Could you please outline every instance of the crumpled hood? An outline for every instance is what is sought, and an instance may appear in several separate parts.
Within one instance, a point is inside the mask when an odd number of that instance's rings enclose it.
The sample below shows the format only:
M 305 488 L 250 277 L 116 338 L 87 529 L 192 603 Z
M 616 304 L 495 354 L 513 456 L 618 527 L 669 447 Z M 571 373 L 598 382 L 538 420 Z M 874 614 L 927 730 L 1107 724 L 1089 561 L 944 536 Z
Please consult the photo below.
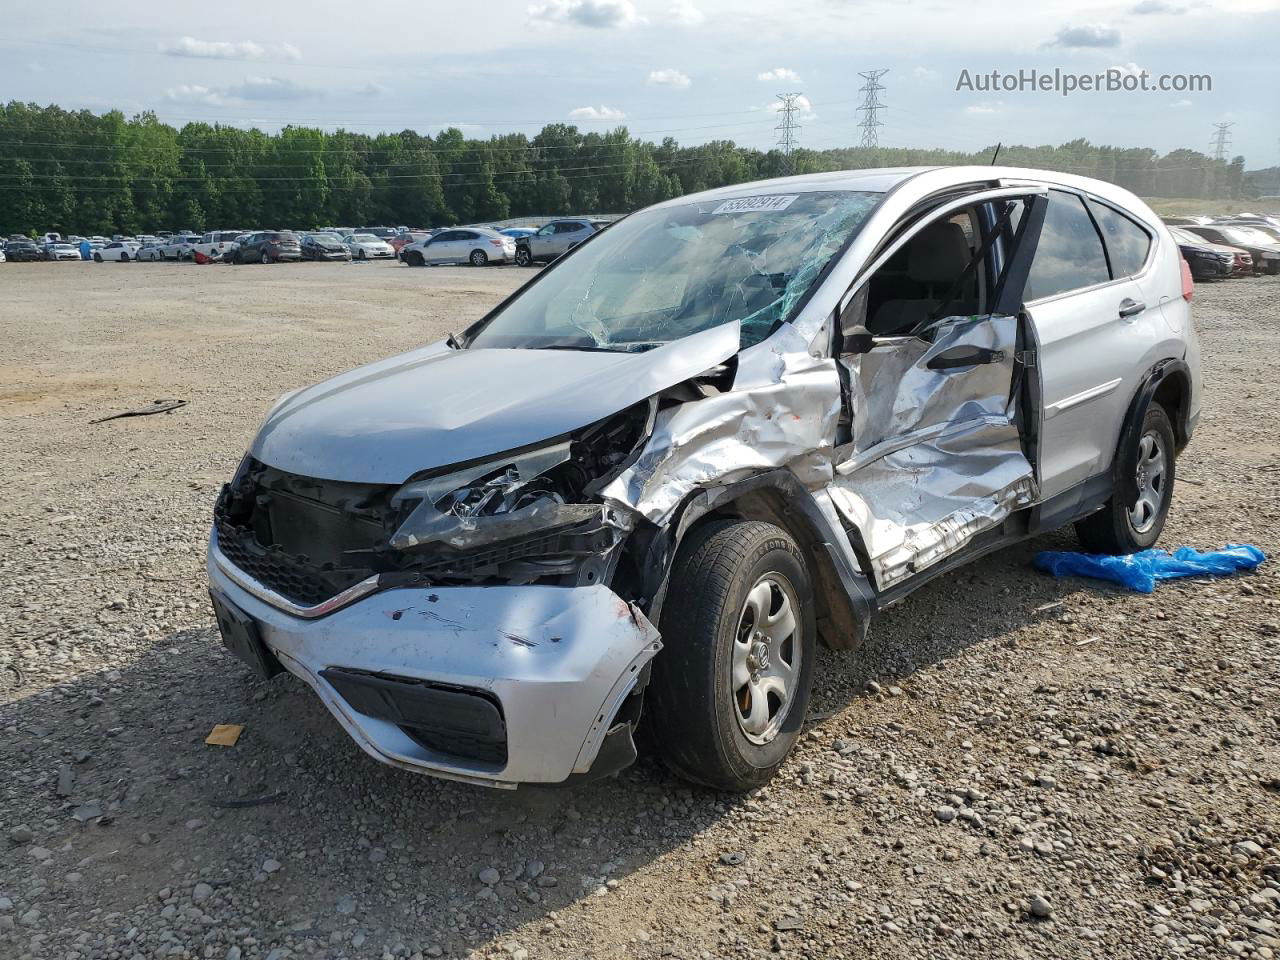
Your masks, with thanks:
M 738 352 L 740 327 L 734 321 L 652 350 L 636 354 L 563 350 L 488 349 L 452 350 L 442 341 L 356 369 L 293 394 L 271 411 L 249 450 L 253 458 L 282 470 L 311 477 L 361 483 L 401 483 L 417 472 L 498 454 L 554 438 L 604 418 L 724 361 Z

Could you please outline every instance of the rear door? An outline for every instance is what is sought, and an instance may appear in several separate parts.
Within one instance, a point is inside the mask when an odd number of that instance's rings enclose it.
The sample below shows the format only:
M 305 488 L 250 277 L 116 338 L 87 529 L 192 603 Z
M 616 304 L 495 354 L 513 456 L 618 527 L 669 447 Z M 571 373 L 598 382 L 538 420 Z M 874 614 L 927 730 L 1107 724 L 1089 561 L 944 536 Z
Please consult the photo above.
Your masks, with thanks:
M 837 449 L 832 499 L 852 529 L 878 589 L 886 591 L 966 546 L 975 536 L 1002 523 L 1009 514 L 1035 502 L 1035 474 L 1022 440 L 1034 411 L 1023 409 L 1021 383 L 1031 359 L 1021 315 L 1022 290 L 1044 204 L 1043 191 L 1025 188 L 980 191 L 942 204 L 896 231 L 897 236 L 871 263 L 847 296 L 839 324 L 845 343 L 861 340 L 860 352 L 842 352 L 848 436 Z M 1015 228 L 1011 220 L 1015 200 L 1033 213 Z M 867 311 L 877 301 L 877 284 L 894 292 Z M 882 332 L 869 334 L 868 323 Z
M 1151 257 L 1152 237 L 1139 225 L 1111 207 L 1088 200 L 1080 193 L 1054 188 L 1049 194 L 1045 218 L 1026 289 L 1027 310 L 1039 344 L 1039 378 L 1044 407 L 1040 436 L 1040 482 L 1043 501 L 1064 493 L 1109 468 L 1129 402 L 1144 371 L 1140 364 L 1160 331 L 1160 292 L 1145 267 Z M 1110 236 L 1110 246 L 1103 241 L 1104 232 Z

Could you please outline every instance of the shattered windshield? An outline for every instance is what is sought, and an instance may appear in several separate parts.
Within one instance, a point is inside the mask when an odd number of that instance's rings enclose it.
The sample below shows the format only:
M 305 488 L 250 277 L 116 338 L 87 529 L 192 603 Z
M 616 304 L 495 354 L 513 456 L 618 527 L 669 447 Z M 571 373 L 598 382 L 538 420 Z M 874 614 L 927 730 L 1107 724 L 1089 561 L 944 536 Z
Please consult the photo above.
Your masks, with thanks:
M 761 341 L 779 320 L 785 320 L 828 262 L 860 228 L 882 195 L 874 192 L 828 191 L 721 199 L 643 211 L 613 225 L 497 313 L 472 340 L 471 346 L 635 351 L 648 349 L 735 320 L 741 321 L 743 347 Z

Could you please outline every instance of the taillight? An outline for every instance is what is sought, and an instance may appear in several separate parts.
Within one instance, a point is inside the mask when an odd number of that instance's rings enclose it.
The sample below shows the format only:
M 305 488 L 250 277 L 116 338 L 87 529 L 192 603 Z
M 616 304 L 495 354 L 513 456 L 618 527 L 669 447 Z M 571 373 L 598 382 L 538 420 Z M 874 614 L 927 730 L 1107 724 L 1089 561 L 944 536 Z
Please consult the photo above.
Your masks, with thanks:
M 1190 302 L 1194 294 L 1194 282 L 1190 268 L 1185 258 L 1180 258 L 1181 267 L 1182 289 L 1182 296 L 1185 301 Z
M 495 239 L 490 239 L 489 242 L 492 246 L 501 247 L 504 245 L 503 241 Z

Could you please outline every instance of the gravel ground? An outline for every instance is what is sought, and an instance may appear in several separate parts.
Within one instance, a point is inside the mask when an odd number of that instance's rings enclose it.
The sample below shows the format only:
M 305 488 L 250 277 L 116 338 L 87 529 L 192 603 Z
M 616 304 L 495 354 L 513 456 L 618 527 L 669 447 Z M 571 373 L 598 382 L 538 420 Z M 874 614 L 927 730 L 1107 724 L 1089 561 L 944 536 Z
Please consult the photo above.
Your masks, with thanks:
M 201 562 L 212 503 L 269 402 L 282 391 L 433 338 L 472 319 L 527 275 L 513 268 L 409 270 L 390 264 L 216 268 L 173 265 L 10 264 L 0 267 L 1 401 L 0 493 L 0 956 L 7 958 L 564 957 L 1133 957 L 1280 956 L 1280 567 L 1273 560 L 1252 577 L 1168 583 L 1149 597 L 1033 572 L 1032 552 L 1074 543 L 1064 532 L 1004 552 L 925 588 L 878 620 L 860 653 L 823 655 L 810 730 L 774 784 L 746 798 L 691 791 L 650 760 L 596 786 L 495 792 L 408 775 L 376 764 L 352 744 L 298 680 L 255 681 L 216 641 Z M 1206 414 L 1185 458 L 1164 545 L 1280 544 L 1276 278 L 1201 286 L 1195 304 L 1205 352 Z M 166 396 L 192 401 L 171 414 L 89 425 L 88 420 Z M 203 744 L 214 723 L 246 725 L 235 747 Z

